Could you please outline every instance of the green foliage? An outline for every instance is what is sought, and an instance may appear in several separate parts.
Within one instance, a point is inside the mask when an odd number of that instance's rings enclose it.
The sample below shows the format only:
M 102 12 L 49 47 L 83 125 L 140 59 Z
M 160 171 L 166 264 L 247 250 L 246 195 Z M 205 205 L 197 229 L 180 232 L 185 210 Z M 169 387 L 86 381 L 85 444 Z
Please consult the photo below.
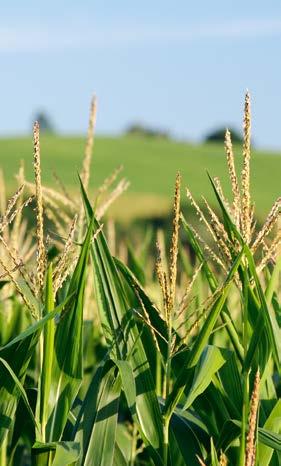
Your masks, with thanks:
M 34 120 L 39 122 L 41 133 L 54 133 L 54 127 L 51 120 L 47 114 L 43 112 L 40 112 L 35 115 Z
M 144 137 L 160 139 L 169 139 L 170 135 L 167 131 L 149 127 L 141 124 L 140 123 L 136 123 L 131 125 L 126 129 L 126 134 L 130 136 L 140 137 Z
M 207 134 L 205 138 L 205 142 L 224 142 L 225 136 L 225 127 L 223 127 L 215 130 Z M 243 142 L 243 138 L 241 134 L 238 131 L 234 129 L 230 129 L 231 134 L 233 143 L 242 144 Z
M 278 385 L 280 381 L 280 329 L 278 318 L 280 291 L 280 263 L 259 272 L 252 252 L 235 225 L 215 185 L 211 179 L 231 253 L 230 265 L 224 273 L 213 266 L 194 231 L 182 216 L 183 236 L 180 248 L 184 264 L 178 282 L 182 282 L 197 269 L 200 285 L 196 290 L 195 299 L 189 300 L 187 314 L 180 320 L 180 303 L 174 303 L 172 329 L 162 306 L 155 280 L 150 278 L 131 246 L 127 250 L 128 264 L 112 256 L 103 230 L 81 181 L 81 190 L 86 222 L 84 242 L 75 245 L 80 251 L 61 289 L 56 292 L 52 264 L 47 267 L 42 303 L 38 295 L 34 301 L 42 317 L 36 321 L 12 319 L 8 331 L 1 327 L 0 370 L 0 457 L 3 465 L 12 464 L 47 466 L 138 466 L 146 464 L 158 466 L 196 466 L 199 461 L 209 466 L 221 466 L 224 454 L 228 459 L 228 465 L 244 466 L 251 424 L 252 396 L 257 398 L 257 421 L 254 425 L 254 444 L 257 466 L 278 465 L 281 448 L 281 419 Z M 7 303 L 12 314 L 26 313 L 26 307 L 15 291 L 12 301 L 8 294 Z M 95 312 L 92 322 L 85 321 L 87 306 Z M 191 253 L 189 257 L 186 252 L 184 242 L 187 238 Z M 89 285 L 94 298 L 86 300 Z M 258 391 L 256 384 L 260 373 Z M 178 283 L 180 291 L 185 287 Z

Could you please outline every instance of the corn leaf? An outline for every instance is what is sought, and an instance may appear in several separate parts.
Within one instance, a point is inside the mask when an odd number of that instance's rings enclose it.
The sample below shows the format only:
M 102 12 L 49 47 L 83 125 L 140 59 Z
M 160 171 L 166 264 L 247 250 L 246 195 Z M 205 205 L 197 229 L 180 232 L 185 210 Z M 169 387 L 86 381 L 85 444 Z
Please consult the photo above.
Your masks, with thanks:
M 42 329 L 47 322 L 52 319 L 63 310 L 68 301 L 65 301 L 53 311 L 48 314 L 39 321 L 30 326 L 23 332 L 13 339 L 0 349 L 0 356 L 2 360 L 6 362 L 17 379 L 11 377 L 7 377 L 7 370 L 1 363 L 0 368 L 0 443 L 2 442 L 5 435 L 11 426 L 18 400 L 21 395 L 17 381 L 23 386 L 28 366 L 31 358 L 34 352 Z
M 181 456 L 183 460 L 183 464 L 189 466 L 198 466 L 198 461 L 196 455 L 203 457 L 203 449 L 200 441 L 197 436 L 196 431 L 193 427 L 191 423 L 177 412 L 175 412 L 171 418 L 171 425 L 169 440 L 169 445 L 171 453 L 172 465 L 177 464 L 177 457 Z
M 276 320 L 276 316 L 270 309 L 267 305 L 266 298 L 262 289 L 256 270 L 253 258 L 251 252 L 248 247 L 245 247 L 245 251 L 247 258 L 249 266 L 250 271 L 254 280 L 260 304 L 260 312 L 264 319 L 264 324 L 267 337 L 276 363 L 279 369 L 280 367 L 281 343 L 281 331 Z
M 28 413 L 30 416 L 30 418 L 35 426 L 38 428 L 38 425 L 34 416 L 34 414 L 30 406 L 26 392 L 23 386 L 18 378 L 8 363 L 4 359 L 0 357 L 0 362 L 7 370 L 8 374 L 11 378 L 12 380 L 15 384 L 18 390 L 19 391 Z
M 36 466 L 45 466 L 46 464 L 54 466 L 68 466 L 74 463 L 76 464 L 80 456 L 80 447 L 79 443 L 75 442 L 66 441 L 45 443 L 37 441 L 33 446 L 32 452 L 33 454 L 33 464 Z
M 42 440 L 45 440 L 45 430 L 47 421 L 48 407 L 51 383 L 52 372 L 53 356 L 54 345 L 55 325 L 54 320 L 48 320 L 43 331 L 43 347 L 41 376 L 39 380 L 38 389 L 39 395 L 37 400 L 38 404 L 36 413 L 40 420 Z M 47 272 L 46 276 L 45 299 L 44 314 L 46 315 L 54 310 L 54 296 L 52 278 L 52 265 L 50 265 Z
M 213 438 L 211 438 L 211 466 L 220 466 L 216 450 L 214 444 Z
M 114 466 L 128 466 L 129 464 L 126 460 L 124 456 L 120 447 L 119 447 L 118 443 L 115 444 L 114 457 Z
M 222 386 L 222 390 L 225 395 L 224 399 L 226 400 L 229 412 L 231 413 L 231 417 L 239 417 L 242 412 L 243 400 L 243 391 L 242 386 L 241 375 L 239 371 L 236 358 L 235 353 L 231 353 L 231 355 L 224 364 L 219 371 L 219 375 L 218 379 Z
M 158 453 L 162 449 L 163 441 L 162 420 L 159 405 L 155 391 L 155 387 L 148 360 L 144 348 L 141 335 L 131 312 L 122 283 L 113 259 L 109 251 L 103 232 L 100 232 L 92 245 L 92 257 L 96 295 L 99 309 L 103 322 L 110 327 L 116 351 L 115 359 L 126 359 L 130 355 L 128 359 L 133 369 L 137 389 L 136 404 L 136 410 L 138 422 L 144 440 L 154 448 Z M 91 219 L 92 210 L 81 182 L 81 188 L 87 215 Z M 101 227 L 95 219 L 94 224 L 94 233 Z
M 123 464 L 125 461 L 125 464 L 129 464 L 130 461 L 132 456 L 132 443 L 133 439 L 131 433 L 128 429 L 125 423 L 117 423 L 116 435 L 115 454 L 117 451 L 117 457 L 119 457 L 120 455 L 119 463 Z M 117 463 L 118 465 L 118 461 L 115 460 Z M 119 453 L 120 451 L 121 455 Z
M 53 461 L 52 466 L 67 466 L 75 462 L 79 459 L 80 453 L 80 447 L 79 443 L 73 442 L 58 442 L 56 448 L 55 456 Z
M 57 325 L 54 340 L 54 351 L 52 371 L 52 379 L 50 387 L 50 393 L 48 405 L 48 418 L 46 428 L 46 441 L 59 441 L 66 423 L 69 412 L 79 389 L 82 379 L 83 370 L 82 365 L 82 339 L 83 317 L 83 301 L 86 271 L 91 241 L 92 240 L 93 220 L 89 225 L 86 237 L 82 247 L 80 255 L 69 286 L 68 295 L 75 293 L 73 298 L 67 306 Z
M 226 450 L 231 443 L 237 438 L 239 437 L 241 430 L 241 421 L 231 419 L 224 424 L 220 437 L 220 438 L 217 444 L 217 449 L 221 448 L 222 450 Z M 279 433 L 273 432 L 263 427 L 258 427 L 258 439 L 259 443 L 264 445 L 279 452 L 281 451 L 281 436 Z
M 78 464 L 85 466 L 111 466 L 113 462 L 119 402 L 121 390 L 121 379 L 116 372 L 116 366 L 111 360 L 107 360 L 98 368 L 94 376 L 90 385 L 78 416 L 74 431 L 74 439 L 80 442 L 82 450 L 82 454 Z
M 280 434 L 281 430 L 281 400 L 278 400 L 272 410 L 265 423 L 264 424 L 263 428 L 275 434 Z M 258 448 L 260 465 L 261 464 L 265 466 L 269 465 L 273 454 L 273 449 L 266 445 L 262 443 L 260 443 Z
M 230 355 L 227 350 L 223 350 L 214 346 L 208 345 L 204 350 L 196 366 L 194 377 L 190 388 L 187 393 L 183 408 L 185 410 L 189 408 L 197 397 L 204 392 L 207 387 L 211 382 L 214 375 L 226 362 Z
M 166 322 L 162 318 L 159 311 L 149 297 L 137 279 L 125 264 L 115 258 L 114 260 L 119 273 L 120 272 L 124 285 L 128 289 L 132 291 L 128 293 L 128 298 L 130 301 L 130 307 L 134 308 L 139 307 L 139 311 L 142 315 L 143 313 L 139 300 L 140 299 L 149 318 L 149 322 L 154 330 L 154 338 L 156 338 L 158 346 L 164 359 L 166 358 L 168 349 L 168 331 Z M 150 340 L 146 339 L 144 340 L 145 350 L 151 362 L 155 357 L 155 353 L 156 349 L 151 336 Z M 153 355 L 149 354 L 153 351 Z M 137 293 L 137 297 L 135 291 L 135 289 Z M 145 315 L 143 315 L 144 319 Z
M 216 300 L 203 325 L 199 333 L 191 350 L 188 354 L 186 362 L 181 372 L 179 373 L 172 391 L 168 397 L 165 409 L 165 415 L 170 416 L 180 399 L 185 389 L 192 382 L 190 379 L 191 373 L 189 369 L 197 364 L 202 353 L 207 343 L 216 322 L 224 305 L 228 292 L 230 284 L 240 264 L 243 253 L 243 248 L 241 252 L 237 257 L 233 265 L 225 282 L 225 284 L 219 296 Z
M 213 293 L 215 292 L 219 285 L 216 276 L 212 271 L 207 262 L 204 256 L 203 251 L 193 232 L 190 228 L 183 216 L 182 219 L 184 228 L 191 246 L 199 260 L 202 265 L 202 269 L 208 282 L 210 288 Z M 238 357 L 241 362 L 243 362 L 243 348 L 241 344 L 239 335 L 226 304 L 224 304 L 223 309 L 221 313 L 221 317 L 223 321 L 226 325 L 226 329 Z

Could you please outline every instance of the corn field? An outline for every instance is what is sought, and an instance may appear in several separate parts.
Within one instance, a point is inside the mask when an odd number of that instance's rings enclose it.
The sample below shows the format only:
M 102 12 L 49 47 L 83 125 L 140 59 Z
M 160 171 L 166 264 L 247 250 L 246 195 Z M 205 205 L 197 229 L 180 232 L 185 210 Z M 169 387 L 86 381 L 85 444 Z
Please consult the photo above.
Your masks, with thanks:
M 199 204 L 188 189 L 182 186 L 180 173 L 176 175 L 172 231 L 155 230 L 148 242 L 143 238 L 136 250 L 118 238 L 113 224 L 105 215 L 108 208 L 128 187 L 128 181 L 120 176 L 120 169 L 116 169 L 95 192 L 94 200 L 89 197 L 90 177 L 96 115 L 96 100 L 92 101 L 83 166 L 77 182 L 80 186 L 80 200 L 71 196 L 61 180 L 56 176 L 57 189 L 41 185 L 40 125 L 34 123 L 34 181 L 27 181 L 22 165 L 17 175 L 18 189 L 6 202 L 4 177 L 2 173 L 0 200 L 0 466 L 134 466 L 208 466 L 277 466 L 281 464 L 280 298 L 281 253 L 281 230 L 278 226 L 281 198 L 277 199 L 262 226 L 256 222 L 250 182 L 251 138 L 250 95 L 245 94 L 243 164 L 239 171 L 236 167 L 230 132 L 226 131 L 225 148 L 232 198 L 226 199 L 219 180 L 209 175 L 216 207 L 204 198 Z M 190 203 L 200 221 L 192 226 L 182 212 L 182 205 Z

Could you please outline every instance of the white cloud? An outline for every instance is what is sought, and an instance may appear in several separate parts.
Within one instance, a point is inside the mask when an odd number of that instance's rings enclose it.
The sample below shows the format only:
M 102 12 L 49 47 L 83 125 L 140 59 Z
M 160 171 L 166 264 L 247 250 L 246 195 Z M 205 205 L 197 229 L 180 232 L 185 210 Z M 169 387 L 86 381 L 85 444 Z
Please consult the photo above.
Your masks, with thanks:
M 9 28 L 0 26 L 0 52 L 27 52 L 50 51 L 85 48 L 103 48 L 121 46 L 177 43 L 182 44 L 190 41 L 220 39 L 237 40 L 262 38 L 281 35 L 281 19 L 263 19 L 257 20 L 250 19 L 246 20 L 237 20 L 214 23 L 202 23 L 182 25 L 153 24 L 123 24 L 118 27 L 114 24 L 107 25 L 103 28 L 94 26 L 91 28 L 73 24 L 68 27 L 59 28 L 45 25 L 40 28 L 34 28 L 32 24 L 28 27 L 14 26 Z

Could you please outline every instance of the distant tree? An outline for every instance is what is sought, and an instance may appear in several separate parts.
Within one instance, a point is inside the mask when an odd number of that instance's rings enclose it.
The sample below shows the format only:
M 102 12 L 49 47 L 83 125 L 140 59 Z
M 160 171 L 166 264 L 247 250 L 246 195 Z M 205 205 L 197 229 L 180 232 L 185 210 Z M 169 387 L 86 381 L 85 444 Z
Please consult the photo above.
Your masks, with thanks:
M 38 121 L 38 122 L 40 126 L 40 132 L 43 133 L 54 133 L 55 131 L 53 124 L 49 116 L 44 112 L 37 112 L 39 113 L 35 114 L 34 121 Z
M 206 135 L 204 139 L 205 142 L 223 142 L 225 138 L 225 133 L 226 129 L 224 128 L 219 128 L 215 130 Z M 236 130 L 232 128 L 228 128 L 230 129 L 232 142 L 235 143 L 241 144 L 243 141 L 242 135 Z
M 155 128 L 152 128 L 144 125 L 140 123 L 134 123 L 130 125 L 129 125 L 125 132 L 125 134 L 139 137 L 146 137 L 164 139 L 169 139 L 170 135 L 168 131 Z

